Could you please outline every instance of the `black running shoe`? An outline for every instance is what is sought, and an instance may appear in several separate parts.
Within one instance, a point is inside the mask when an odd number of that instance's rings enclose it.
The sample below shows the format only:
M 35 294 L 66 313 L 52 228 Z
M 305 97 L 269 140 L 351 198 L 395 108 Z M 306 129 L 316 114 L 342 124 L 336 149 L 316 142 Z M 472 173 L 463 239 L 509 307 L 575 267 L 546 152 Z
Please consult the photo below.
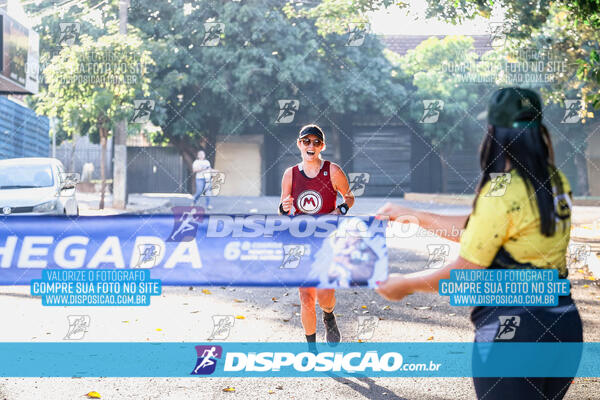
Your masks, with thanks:
M 315 354 L 319 354 L 318 353 L 316 346 L 316 333 L 315 333 L 311 335 L 306 335 L 306 338 L 308 346 L 308 351 Z
M 339 343 L 341 340 L 341 335 L 336 322 L 335 316 L 331 313 L 324 313 L 324 318 L 323 318 L 326 330 L 326 338 L 328 343 Z

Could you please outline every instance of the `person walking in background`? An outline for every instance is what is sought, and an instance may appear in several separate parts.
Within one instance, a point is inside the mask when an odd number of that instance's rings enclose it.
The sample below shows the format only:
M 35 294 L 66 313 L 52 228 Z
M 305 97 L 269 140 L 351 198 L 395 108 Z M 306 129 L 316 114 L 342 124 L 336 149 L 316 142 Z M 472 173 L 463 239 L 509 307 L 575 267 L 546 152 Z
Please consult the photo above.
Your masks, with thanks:
M 208 190 L 210 190 L 211 168 L 210 162 L 205 159 L 205 152 L 201 150 L 197 152 L 197 159 L 193 163 L 192 168 L 195 175 L 196 189 L 193 201 L 193 205 L 197 205 L 198 202 L 201 196 L 205 196 L 205 200 L 206 208 L 210 208 L 210 203 L 209 198 L 207 195 Z

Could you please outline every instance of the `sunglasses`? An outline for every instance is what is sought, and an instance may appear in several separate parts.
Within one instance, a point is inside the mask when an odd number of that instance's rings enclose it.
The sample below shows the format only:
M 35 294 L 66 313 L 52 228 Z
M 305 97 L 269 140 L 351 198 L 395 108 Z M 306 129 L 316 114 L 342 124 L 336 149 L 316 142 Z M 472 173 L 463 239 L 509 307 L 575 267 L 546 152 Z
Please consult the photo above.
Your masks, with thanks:
M 306 146 L 308 146 L 311 144 L 311 139 L 307 138 L 303 138 L 299 140 Z M 319 139 L 314 139 L 312 142 L 316 147 L 320 146 L 324 143 Z

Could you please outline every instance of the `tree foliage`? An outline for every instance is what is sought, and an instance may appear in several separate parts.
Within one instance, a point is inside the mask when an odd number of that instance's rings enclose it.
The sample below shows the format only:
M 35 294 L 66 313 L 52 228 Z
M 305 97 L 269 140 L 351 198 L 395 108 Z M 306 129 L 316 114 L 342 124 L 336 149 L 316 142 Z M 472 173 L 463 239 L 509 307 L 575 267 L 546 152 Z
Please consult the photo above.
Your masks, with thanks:
M 598 128 L 593 109 L 600 107 L 600 79 L 593 76 L 594 70 L 592 63 L 596 62 L 600 39 L 600 32 L 588 24 L 576 24 L 573 15 L 565 5 L 549 6 L 544 24 L 525 37 L 508 37 L 504 45 L 495 49 L 494 53 L 506 66 L 515 65 L 517 70 L 527 69 L 531 72 L 536 65 L 542 79 L 517 84 L 530 87 L 541 92 L 545 103 L 545 122 L 562 148 L 562 153 L 569 155 L 559 163 L 559 167 L 565 166 L 571 160 L 576 168 L 576 178 L 573 183 L 575 193 L 584 195 L 588 194 L 588 184 L 586 152 L 589 137 Z M 580 118 L 577 122 L 565 123 L 564 118 L 567 107 L 572 107 L 575 100 L 580 108 L 578 112 Z M 511 83 L 500 79 L 497 83 L 505 86 Z
M 95 39 L 116 31 L 116 27 L 118 15 L 118 0 L 83 0 L 75 2 L 63 2 L 59 3 L 55 1 L 29 2 L 24 5 L 28 15 L 34 23 L 34 30 L 40 35 L 40 57 L 39 96 L 28 96 L 27 101 L 32 108 L 37 108 L 37 102 L 43 99 L 48 90 L 48 83 L 44 72 L 51 63 L 54 57 L 58 56 L 63 49 L 72 45 L 81 44 L 81 37 L 90 37 Z M 72 139 L 73 130 L 65 130 L 66 124 L 63 124 L 57 115 L 57 123 L 54 127 L 57 143 Z M 67 25 L 75 25 L 72 40 L 65 40 L 64 33 Z M 99 139 L 97 132 L 92 134 L 90 138 L 97 143 Z M 77 130 L 76 135 L 87 135 L 87 130 Z
M 397 105 L 406 94 L 402 85 L 393 80 L 394 69 L 382 53 L 382 46 L 375 37 L 368 35 L 361 47 L 346 46 L 347 35 L 319 35 L 313 19 L 302 17 L 290 20 L 281 10 L 281 3 L 276 0 L 232 2 L 199 1 L 185 2 L 180 1 L 145 3 L 131 7 L 130 23 L 139 28 L 146 41 L 153 44 L 153 57 L 158 67 L 151 88 L 151 94 L 156 100 L 156 108 L 152 115 L 153 122 L 162 128 L 162 133 L 154 140 L 174 143 L 190 163 L 197 149 L 204 147 L 209 157 L 214 155 L 216 135 L 233 135 L 250 132 L 261 132 L 276 137 L 275 122 L 279 109 L 278 99 L 298 99 L 300 118 L 303 122 L 332 119 L 332 115 L 350 115 L 360 113 L 390 115 L 397 111 Z M 207 41 L 207 31 L 220 29 L 217 40 Z
M 43 72 L 47 86 L 47 90 L 37 95 L 37 111 L 51 117 L 58 117 L 65 131 L 71 134 L 75 132 L 84 134 L 99 135 L 101 129 L 112 130 L 116 122 L 124 118 L 131 118 L 135 98 L 148 95 L 149 79 L 146 72 L 153 62 L 148 51 L 142 50 L 142 43 L 134 37 L 125 37 L 115 34 L 94 39 L 89 36 L 82 36 L 81 44 L 63 48 L 59 54 L 54 57 Z
M 447 149 L 460 148 L 466 139 L 465 132 L 483 132 L 484 128 L 475 117 L 485 109 L 485 105 L 482 101 L 493 85 L 483 84 L 478 82 L 466 83 L 459 79 L 462 75 L 456 71 L 461 71 L 467 66 L 475 64 L 479 58 L 478 54 L 474 51 L 472 38 L 461 36 L 448 36 L 440 40 L 435 37 L 425 40 L 414 49 L 408 51 L 405 56 L 397 58 L 396 61 L 404 73 L 411 77 L 414 89 L 411 93 L 412 100 L 410 109 L 413 121 L 420 121 L 424 114 L 423 100 L 430 100 L 434 99 L 443 101 L 443 108 L 436 123 L 422 123 L 423 133 L 436 146 L 442 146 Z
M 43 70 L 47 88 L 37 96 L 37 112 L 57 118 L 64 132 L 71 136 L 75 134 L 87 134 L 98 138 L 102 146 L 101 178 L 103 182 L 100 209 L 104 206 L 106 151 L 106 145 L 109 132 L 113 130 L 117 122 L 133 115 L 134 99 L 148 96 L 149 80 L 145 70 L 152 62 L 148 51 L 143 50 L 141 41 L 132 36 L 124 37 L 116 33 L 95 39 L 89 36 L 82 36 L 80 44 L 65 47 L 51 59 L 50 64 Z
M 559 1 L 547 0 L 427 0 L 426 17 L 437 18 L 456 24 L 480 16 L 490 19 L 492 10 L 495 6 L 504 11 L 503 32 L 511 38 L 527 42 L 533 37 L 542 35 L 556 27 L 557 19 L 560 26 L 571 31 L 567 33 L 554 29 L 555 36 L 553 40 L 570 42 L 574 49 L 585 49 L 577 58 L 577 80 L 590 87 L 583 94 L 596 108 L 600 108 L 600 93 L 593 88 L 600 83 L 600 49 L 598 45 L 600 37 L 600 0 L 563 0 Z M 373 10 L 396 6 L 407 8 L 407 2 L 399 2 L 375 0 L 324 0 L 317 5 L 303 6 L 309 10 L 304 12 L 316 16 L 318 26 L 329 26 L 329 31 L 341 32 L 350 21 L 359 20 L 366 20 L 366 12 Z M 290 1 L 286 8 L 294 10 L 296 1 Z M 319 10 L 327 10 L 323 15 L 319 15 Z
M 477 118 L 485 109 L 485 101 L 495 86 L 491 84 L 477 81 L 465 82 L 461 71 L 466 71 L 479 60 L 479 55 L 474 51 L 472 38 L 461 36 L 448 36 L 440 40 L 434 37 L 427 39 L 401 57 L 396 55 L 392 58 L 404 74 L 412 80 L 412 85 L 409 95 L 411 99 L 407 108 L 408 113 L 418 134 L 422 134 L 432 145 L 431 151 L 439 156 L 441 163 L 441 188 L 444 193 L 448 190 L 449 168 L 448 157 L 453 152 L 462 150 L 466 144 L 478 143 L 485 129 L 485 123 Z M 433 119 L 427 118 L 433 115 Z
M 387 0 L 325 0 L 317 2 L 307 2 L 289 1 L 283 8 L 284 12 L 291 18 L 309 18 L 314 20 L 320 34 L 325 35 L 332 33 L 342 34 L 348 31 L 349 25 L 359 23 L 367 23 L 368 19 L 366 13 L 391 6 L 408 7 L 408 3 L 403 1 Z

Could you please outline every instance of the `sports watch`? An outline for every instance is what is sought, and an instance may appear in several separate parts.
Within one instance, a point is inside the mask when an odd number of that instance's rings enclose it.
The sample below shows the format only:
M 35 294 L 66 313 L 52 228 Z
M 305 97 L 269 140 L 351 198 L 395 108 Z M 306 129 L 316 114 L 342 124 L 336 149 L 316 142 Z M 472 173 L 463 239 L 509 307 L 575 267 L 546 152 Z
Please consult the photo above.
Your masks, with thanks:
M 339 205 L 338 204 L 337 209 L 340 211 L 341 215 L 346 215 L 349 209 L 349 205 L 348 207 L 347 203 L 343 203 Z
M 283 208 L 283 204 L 281 202 L 279 205 L 279 214 L 282 215 L 288 215 L 289 213 L 290 212 L 286 212 Z

